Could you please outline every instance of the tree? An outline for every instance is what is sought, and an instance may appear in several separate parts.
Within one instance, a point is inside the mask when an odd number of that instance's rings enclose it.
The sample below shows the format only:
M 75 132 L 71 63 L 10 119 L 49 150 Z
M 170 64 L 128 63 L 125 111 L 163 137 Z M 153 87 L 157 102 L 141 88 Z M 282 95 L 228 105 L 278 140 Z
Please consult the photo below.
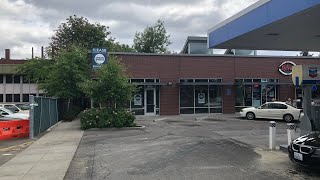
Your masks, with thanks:
M 55 32 L 51 39 L 50 47 L 54 49 L 54 51 L 59 51 L 68 47 L 71 45 L 76 45 L 83 48 L 90 49 L 94 47 L 100 47 L 104 45 L 105 41 L 110 33 L 109 27 L 102 25 L 98 23 L 93 24 L 89 22 L 87 18 L 82 17 L 78 17 L 75 15 L 73 16 L 69 16 L 66 20 L 66 22 L 61 24 Z
M 54 61 L 50 60 L 47 60 L 39 58 L 35 58 L 25 62 L 23 65 L 18 66 L 18 74 L 22 74 L 31 82 L 39 83 L 43 80 L 47 78 L 49 72 L 51 71 Z
M 149 26 L 145 28 L 143 32 L 137 32 L 135 35 L 133 48 L 138 52 L 149 53 L 164 53 L 167 51 L 167 47 L 171 44 L 170 37 L 170 35 L 168 35 L 164 26 L 164 22 L 160 20 L 158 20 L 156 24 L 153 26 Z
M 36 59 L 30 60 L 25 63 L 18 68 L 18 74 L 22 74 L 26 76 L 26 78 L 37 83 L 39 89 L 43 90 L 48 96 L 53 96 L 58 97 L 64 99 L 68 99 L 68 111 L 70 108 L 70 103 L 71 99 L 82 97 L 83 92 L 80 86 L 81 83 L 90 78 L 90 70 L 87 57 L 88 57 L 87 50 L 82 47 L 78 47 L 74 45 L 70 45 L 67 49 L 62 49 L 58 55 L 53 60 Z
M 88 57 L 87 52 L 85 48 L 72 45 L 67 49 L 61 50 L 57 57 L 55 63 L 51 67 L 46 78 L 43 82 L 39 84 L 39 88 L 43 90 L 50 96 L 54 96 L 67 99 L 73 99 L 71 98 L 81 97 L 83 93 L 80 84 L 90 77 L 90 70 L 87 57 Z
M 92 80 L 88 80 L 84 83 L 82 85 L 84 92 L 97 103 L 108 103 L 110 108 L 126 108 L 126 104 L 132 99 L 133 92 L 135 91 L 135 87 L 129 83 L 128 78 L 126 74 L 126 69 L 124 65 L 114 56 L 109 56 L 108 63 L 96 72 L 96 79 Z
M 55 34 L 51 37 L 51 41 L 48 48 L 46 50 L 48 55 L 51 57 L 56 54 L 57 54 L 62 50 L 69 47 L 69 46 L 74 45 L 84 48 L 88 50 L 97 47 L 107 47 L 109 51 L 127 51 L 131 52 L 134 50 L 127 45 L 122 45 L 116 41 L 115 43 L 115 38 L 108 37 L 111 33 L 108 26 L 101 25 L 100 23 L 90 23 L 88 19 L 83 17 L 78 17 L 75 15 L 73 16 L 69 16 L 66 20 L 66 22 L 62 23 L 55 32 Z

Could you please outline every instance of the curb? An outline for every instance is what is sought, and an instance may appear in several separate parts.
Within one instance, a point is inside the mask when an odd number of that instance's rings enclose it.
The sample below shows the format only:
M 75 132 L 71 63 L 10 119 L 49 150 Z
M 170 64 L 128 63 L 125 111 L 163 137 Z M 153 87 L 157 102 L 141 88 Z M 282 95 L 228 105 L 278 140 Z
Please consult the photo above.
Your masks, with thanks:
M 86 131 L 101 131 L 116 130 L 145 130 L 146 128 L 146 126 L 138 126 L 136 127 L 131 127 L 115 128 L 93 128 L 85 130 Z
M 195 121 L 202 121 L 209 118 L 209 116 L 207 116 L 203 117 L 195 118 Z
M 49 128 L 48 127 L 47 132 L 49 132 L 55 127 L 63 121 L 60 121 L 58 122 Z
M 161 118 L 153 120 L 153 122 L 164 121 L 162 120 L 167 120 L 169 118 Z
M 280 145 L 280 151 L 285 152 L 283 153 L 288 153 L 288 145 Z

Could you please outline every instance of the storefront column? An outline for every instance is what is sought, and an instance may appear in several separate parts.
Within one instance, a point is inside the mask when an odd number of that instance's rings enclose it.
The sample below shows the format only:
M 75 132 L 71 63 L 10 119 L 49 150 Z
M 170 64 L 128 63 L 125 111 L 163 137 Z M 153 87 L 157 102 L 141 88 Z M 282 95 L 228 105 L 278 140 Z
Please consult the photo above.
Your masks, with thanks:
M 160 115 L 179 115 L 179 86 L 175 84 L 173 85 L 169 85 L 161 86 L 160 91 Z
M 223 113 L 226 114 L 231 114 L 235 113 L 235 87 L 233 86 L 223 86 Z

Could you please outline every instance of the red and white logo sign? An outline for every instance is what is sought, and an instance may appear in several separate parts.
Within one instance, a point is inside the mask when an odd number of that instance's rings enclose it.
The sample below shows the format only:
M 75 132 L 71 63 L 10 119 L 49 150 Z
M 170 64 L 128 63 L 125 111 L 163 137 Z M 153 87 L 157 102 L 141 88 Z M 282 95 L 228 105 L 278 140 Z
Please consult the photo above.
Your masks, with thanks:
M 280 73 L 286 76 L 292 75 L 292 67 L 297 65 L 293 62 L 291 61 L 287 61 L 283 62 L 283 63 L 279 65 L 278 69 Z

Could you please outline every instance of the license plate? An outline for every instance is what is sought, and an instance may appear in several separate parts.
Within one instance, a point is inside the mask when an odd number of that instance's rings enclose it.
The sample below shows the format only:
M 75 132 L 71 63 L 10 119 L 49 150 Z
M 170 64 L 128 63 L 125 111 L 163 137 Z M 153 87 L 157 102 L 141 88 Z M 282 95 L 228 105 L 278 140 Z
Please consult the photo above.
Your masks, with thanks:
M 296 159 L 302 161 L 303 161 L 303 155 L 300 153 L 294 152 L 294 159 Z

